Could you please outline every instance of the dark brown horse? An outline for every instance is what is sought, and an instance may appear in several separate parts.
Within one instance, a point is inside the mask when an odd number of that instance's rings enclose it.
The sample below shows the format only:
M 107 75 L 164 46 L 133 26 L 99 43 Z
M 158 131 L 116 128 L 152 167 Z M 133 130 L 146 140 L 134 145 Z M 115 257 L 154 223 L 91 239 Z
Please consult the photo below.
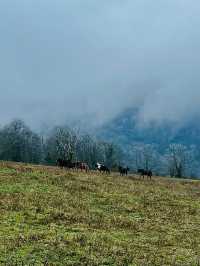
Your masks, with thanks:
M 148 179 L 148 176 L 150 180 L 151 179 L 153 174 L 151 170 L 139 169 L 137 170 L 138 174 L 140 174 L 141 177 L 143 177 L 143 180 L 146 175 Z
M 131 170 L 127 167 L 124 168 L 124 167 L 119 166 L 118 169 L 121 176 L 125 176 L 123 175 L 127 176 L 128 175 L 128 171 Z
M 74 163 L 69 160 L 67 160 L 59 158 L 57 161 L 57 166 L 58 166 L 62 168 L 67 168 L 71 169 L 75 168 L 75 167 Z
M 69 160 L 60 159 L 60 157 L 57 161 L 57 166 L 62 167 L 60 168 L 65 168 L 77 170 L 81 169 L 79 170 L 87 172 L 89 171 L 89 167 L 87 163 L 81 162 L 73 162 Z

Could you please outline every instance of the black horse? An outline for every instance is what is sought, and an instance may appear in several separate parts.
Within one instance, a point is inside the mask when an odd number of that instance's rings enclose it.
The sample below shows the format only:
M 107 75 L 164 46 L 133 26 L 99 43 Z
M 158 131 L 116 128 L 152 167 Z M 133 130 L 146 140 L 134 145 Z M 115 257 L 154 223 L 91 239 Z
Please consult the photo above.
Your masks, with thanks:
M 126 168 L 119 166 L 118 169 L 121 176 L 125 176 L 123 175 L 127 176 L 128 174 L 129 169 L 130 170 L 127 166 Z
M 101 174 L 102 172 L 105 173 L 110 174 L 110 169 L 106 166 L 102 164 L 98 163 L 97 164 L 96 162 L 95 167 Z
M 149 179 L 151 179 L 153 174 L 151 170 L 139 169 L 138 168 L 137 173 L 141 175 L 142 178 L 143 176 L 143 180 L 145 176 L 149 177 Z
M 75 163 L 71 162 L 70 160 L 66 160 L 59 158 L 57 161 L 57 166 L 61 167 L 62 168 L 67 168 L 72 169 L 76 167 Z

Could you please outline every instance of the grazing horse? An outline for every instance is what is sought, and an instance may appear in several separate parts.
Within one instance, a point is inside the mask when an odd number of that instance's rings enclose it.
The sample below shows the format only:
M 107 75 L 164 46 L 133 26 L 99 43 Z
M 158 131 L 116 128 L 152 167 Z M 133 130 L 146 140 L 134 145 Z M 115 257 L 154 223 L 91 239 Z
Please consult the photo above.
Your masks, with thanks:
M 121 176 L 127 175 L 126 176 L 128 175 L 128 171 L 130 170 L 127 166 L 126 168 L 119 166 L 118 169 Z
M 70 161 L 71 160 L 67 160 L 61 159 L 59 158 L 57 161 L 57 166 L 62 167 L 60 168 L 65 168 L 74 169 L 75 168 L 75 164 Z
M 74 169 L 76 170 L 81 169 L 79 170 L 87 172 L 89 171 L 89 167 L 87 163 L 81 162 L 73 162 L 70 160 L 64 160 L 59 158 L 57 161 L 57 165 L 62 168 Z
M 145 176 L 149 177 L 149 179 L 151 179 L 153 174 L 152 175 L 152 171 L 151 170 L 139 169 L 137 170 L 138 174 L 140 174 L 142 178 L 143 176 L 143 180 Z
M 110 174 L 110 169 L 106 166 L 102 164 L 98 163 L 97 164 L 96 162 L 95 167 L 101 174 L 102 172 L 105 173 Z
M 82 171 L 88 172 L 90 170 L 88 164 L 83 162 L 76 162 L 75 165 L 76 163 L 76 167 L 77 171 L 79 169 Z

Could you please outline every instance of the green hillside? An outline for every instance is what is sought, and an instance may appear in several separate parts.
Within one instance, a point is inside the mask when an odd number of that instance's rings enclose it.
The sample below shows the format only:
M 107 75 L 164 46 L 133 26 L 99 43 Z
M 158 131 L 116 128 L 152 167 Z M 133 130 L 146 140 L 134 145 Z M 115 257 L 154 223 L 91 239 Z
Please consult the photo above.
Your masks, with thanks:
M 121 265 L 200 265 L 200 181 L 184 181 L 154 177 L 152 181 L 140 180 L 138 176 L 121 177 L 117 175 L 107 176 L 94 173 L 85 174 L 61 170 L 57 168 L 6 163 L 1 162 L 0 167 L 0 265 L 7 265 Z

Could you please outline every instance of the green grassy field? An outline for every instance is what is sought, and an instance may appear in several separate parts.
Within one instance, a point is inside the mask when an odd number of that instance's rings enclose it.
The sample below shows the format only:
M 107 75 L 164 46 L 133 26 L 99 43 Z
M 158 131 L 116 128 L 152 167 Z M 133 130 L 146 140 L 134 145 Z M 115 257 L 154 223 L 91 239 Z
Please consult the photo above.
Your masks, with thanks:
M 121 177 L 117 175 L 105 176 L 94 173 L 85 174 L 69 172 L 57 168 L 14 164 L 1 162 L 0 167 L 0 265 L 130 265 L 200 265 L 200 182 L 194 181 L 174 180 L 154 177 L 152 181 L 140 180 L 137 176 Z

